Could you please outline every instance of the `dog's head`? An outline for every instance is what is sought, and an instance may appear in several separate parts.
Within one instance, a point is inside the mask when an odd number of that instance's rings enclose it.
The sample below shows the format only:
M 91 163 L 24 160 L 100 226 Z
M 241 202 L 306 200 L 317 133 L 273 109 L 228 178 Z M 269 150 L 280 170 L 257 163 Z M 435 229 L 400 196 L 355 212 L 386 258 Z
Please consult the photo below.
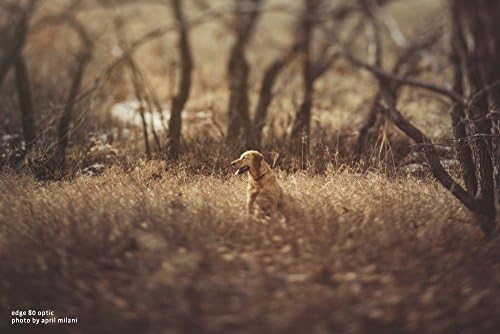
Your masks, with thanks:
M 235 175 L 243 174 L 251 169 L 258 172 L 260 169 L 261 163 L 263 160 L 263 156 L 260 152 L 251 150 L 245 152 L 241 155 L 239 159 L 235 160 L 231 163 L 232 167 L 237 169 Z

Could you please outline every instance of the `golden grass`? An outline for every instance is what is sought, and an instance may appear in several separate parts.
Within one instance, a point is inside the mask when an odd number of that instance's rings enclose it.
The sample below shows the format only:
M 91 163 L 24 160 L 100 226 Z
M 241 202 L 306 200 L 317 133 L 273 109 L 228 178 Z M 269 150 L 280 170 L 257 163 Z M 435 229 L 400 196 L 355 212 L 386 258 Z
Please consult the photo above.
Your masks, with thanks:
M 60 182 L 39 182 L 30 177 L 4 172 L 0 177 L 1 198 L 0 205 L 0 309 L 7 311 L 19 308 L 51 308 L 62 316 L 79 316 L 79 325 L 66 328 L 72 332 L 102 332 L 112 328 L 119 332 L 266 333 L 342 332 L 347 333 L 492 333 L 500 328 L 500 250 L 497 242 L 486 243 L 478 230 L 469 225 L 470 216 L 451 196 L 432 181 L 400 177 L 390 178 L 376 173 L 360 174 L 330 168 L 323 176 L 277 172 L 284 188 L 295 197 L 297 213 L 291 221 L 247 221 L 245 217 L 245 177 L 223 176 L 203 176 L 180 170 L 166 170 L 162 163 L 149 162 L 127 173 L 114 166 L 98 177 L 82 177 Z

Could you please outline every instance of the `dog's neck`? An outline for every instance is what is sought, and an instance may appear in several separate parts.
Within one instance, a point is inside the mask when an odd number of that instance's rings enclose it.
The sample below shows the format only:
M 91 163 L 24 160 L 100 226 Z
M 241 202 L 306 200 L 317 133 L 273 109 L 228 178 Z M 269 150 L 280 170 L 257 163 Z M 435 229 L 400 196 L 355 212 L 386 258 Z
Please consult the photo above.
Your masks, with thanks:
M 264 162 L 263 162 L 259 170 L 255 171 L 254 170 L 250 170 L 249 175 L 251 179 L 255 182 L 257 182 L 263 179 L 268 173 L 268 168 L 266 168 L 266 166 Z
M 263 173 L 259 176 L 258 177 L 254 177 L 254 181 L 258 182 L 260 180 L 268 173 L 266 172 Z

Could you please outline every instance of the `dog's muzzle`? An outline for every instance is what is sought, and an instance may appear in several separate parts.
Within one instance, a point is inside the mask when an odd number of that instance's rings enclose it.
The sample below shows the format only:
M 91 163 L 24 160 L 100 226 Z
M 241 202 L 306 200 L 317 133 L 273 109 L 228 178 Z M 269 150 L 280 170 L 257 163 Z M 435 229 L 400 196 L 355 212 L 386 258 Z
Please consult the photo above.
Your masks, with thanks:
M 238 169 L 237 170 L 235 174 L 236 175 L 242 174 L 246 172 L 251 168 L 247 166 L 244 166 Z
M 244 173 L 248 171 L 251 168 L 248 166 L 243 166 L 239 168 L 236 167 L 237 162 L 232 162 L 231 164 L 233 168 L 237 168 L 236 173 L 235 171 L 235 175 L 239 175 Z

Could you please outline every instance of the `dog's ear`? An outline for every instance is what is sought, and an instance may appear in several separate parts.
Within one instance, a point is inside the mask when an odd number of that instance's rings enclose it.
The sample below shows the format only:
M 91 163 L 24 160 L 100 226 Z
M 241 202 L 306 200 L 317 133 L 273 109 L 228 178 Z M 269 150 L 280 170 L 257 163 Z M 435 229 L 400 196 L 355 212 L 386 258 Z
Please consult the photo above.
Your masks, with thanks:
M 263 160 L 263 156 L 260 154 L 255 154 L 253 158 L 253 163 L 257 170 L 260 170 L 261 164 Z

